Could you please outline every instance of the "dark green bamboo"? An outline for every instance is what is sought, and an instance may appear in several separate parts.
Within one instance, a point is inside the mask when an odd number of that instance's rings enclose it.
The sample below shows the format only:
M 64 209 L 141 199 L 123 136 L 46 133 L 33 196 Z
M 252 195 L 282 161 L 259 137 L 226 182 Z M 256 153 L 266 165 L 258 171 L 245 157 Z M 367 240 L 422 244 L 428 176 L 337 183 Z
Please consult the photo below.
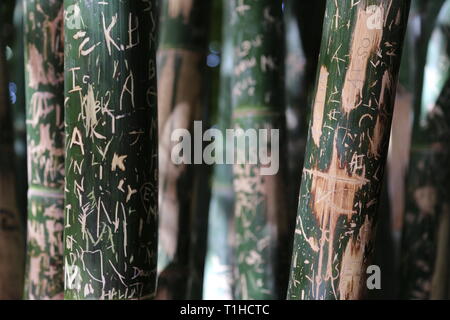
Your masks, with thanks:
M 233 300 L 233 245 L 231 237 L 233 228 L 233 215 L 234 199 L 232 165 L 228 164 L 215 164 L 214 169 L 212 187 L 212 193 L 209 210 L 208 241 L 208 248 L 205 265 L 204 293 L 203 298 L 207 300 L 215 299 L 226 300 Z M 220 73 L 220 89 L 218 95 L 218 106 L 216 116 L 216 127 L 225 137 L 225 130 L 231 126 L 231 92 L 230 81 L 233 70 L 233 65 L 232 61 L 233 55 L 232 36 L 228 29 L 231 13 L 230 11 L 229 0 L 220 0 L 222 6 L 221 11 L 222 16 L 221 21 L 222 43 Z M 220 153 L 225 154 L 225 146 L 216 146 L 221 149 Z
M 24 38 L 26 73 L 26 110 L 28 165 L 29 172 L 28 183 L 28 230 L 25 291 L 23 296 L 27 299 L 62 299 L 64 290 L 63 252 L 64 208 L 64 53 L 63 18 L 63 1 L 44 2 L 38 0 L 24 1 Z
M 359 299 L 363 297 L 366 289 L 366 267 L 370 265 L 377 217 L 376 213 L 381 189 L 388 145 L 403 40 L 407 22 L 410 2 L 406 0 L 382 0 L 340 1 L 328 0 L 326 10 L 313 110 L 302 178 L 288 295 L 288 299 Z
M 5 28 L 3 11 L 8 3 L 2 3 L 0 6 L 0 300 L 7 299 L 19 299 L 22 297 L 23 285 L 23 274 L 24 250 L 23 228 L 21 224 L 21 218 L 16 203 L 16 198 L 14 166 L 13 132 L 8 85 L 8 75 L 6 61 L 4 40 L 7 34 L 7 30 Z
M 415 122 L 408 176 L 407 177 L 406 212 L 403 229 L 401 267 L 401 286 L 400 297 L 406 299 L 448 299 L 450 281 L 450 275 L 448 271 L 450 266 L 450 238 L 449 229 L 450 205 L 449 201 L 450 191 L 450 171 L 448 167 L 450 160 L 449 150 L 450 128 L 450 112 L 449 108 L 450 100 L 450 42 L 449 38 L 450 30 L 450 1 L 446 1 L 441 9 L 428 45 L 428 50 L 424 72 L 423 87 L 420 104 L 421 108 L 416 116 L 420 120 Z
M 284 240 L 287 235 L 287 208 L 285 198 L 285 191 L 283 151 L 279 150 L 281 154 L 272 153 L 273 159 L 279 156 L 279 171 L 272 175 L 262 176 L 262 164 L 233 164 L 233 182 L 236 195 L 235 206 L 236 276 L 236 299 L 274 299 L 284 296 L 287 270 L 283 262 L 288 261 L 282 254 L 289 255 L 288 245 Z M 234 129 L 280 129 L 280 140 L 284 138 L 284 91 L 283 76 L 284 64 L 282 14 L 281 1 L 262 0 L 260 1 L 230 1 L 232 16 L 231 14 L 229 31 L 232 35 L 233 55 L 233 72 L 231 78 L 231 104 L 233 108 L 232 123 Z M 236 151 L 238 158 L 257 146 L 251 146 L 247 143 L 245 148 L 239 147 Z M 280 142 L 270 141 L 273 147 Z
M 155 296 L 157 236 L 157 190 L 158 176 L 157 135 L 156 40 L 157 18 L 156 1 L 121 1 L 95 2 L 75 0 L 66 0 L 65 5 L 65 102 L 66 150 L 65 227 L 64 231 L 65 251 L 65 299 L 146 299 Z
M 200 208 L 203 203 L 202 197 L 208 198 L 206 193 L 199 194 L 198 190 L 206 185 L 204 171 L 189 164 L 175 165 L 171 159 L 172 147 L 177 143 L 170 140 L 174 129 L 186 129 L 193 133 L 193 120 L 203 120 L 203 127 L 207 130 L 207 124 L 204 120 L 205 72 L 211 2 L 200 0 L 184 1 L 166 0 L 162 2 L 160 25 L 160 37 L 158 53 L 159 105 L 159 153 L 160 157 L 159 208 L 160 219 L 159 230 L 158 273 L 159 274 L 157 299 L 200 299 L 202 283 L 205 251 L 206 231 L 202 230 L 206 227 L 207 210 Z

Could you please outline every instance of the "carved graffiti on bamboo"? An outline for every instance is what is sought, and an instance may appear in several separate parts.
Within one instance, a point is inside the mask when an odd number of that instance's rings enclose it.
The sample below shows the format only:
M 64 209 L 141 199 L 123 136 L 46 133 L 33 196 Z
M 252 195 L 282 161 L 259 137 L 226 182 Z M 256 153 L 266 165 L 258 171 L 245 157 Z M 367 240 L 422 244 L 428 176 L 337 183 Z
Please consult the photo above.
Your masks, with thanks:
M 65 262 L 66 293 L 72 299 L 141 299 L 153 296 L 153 285 L 151 279 L 156 275 L 152 269 L 154 258 L 154 242 L 149 229 L 156 225 L 155 198 L 157 193 L 154 181 L 157 164 L 155 160 L 156 148 L 147 152 L 152 143 L 153 135 L 156 131 L 155 119 L 150 119 L 149 111 L 155 108 L 151 84 L 157 74 L 150 74 L 152 58 L 148 49 L 143 54 L 141 45 L 150 46 L 152 36 L 145 33 L 146 41 L 141 41 L 144 26 L 154 28 L 153 1 L 145 1 L 145 14 L 140 13 L 141 2 L 129 9 L 124 3 L 114 7 L 124 10 L 113 13 L 101 9 L 112 4 L 107 0 L 94 6 L 99 10 L 100 21 L 97 27 L 87 5 L 80 4 L 79 11 L 83 21 L 82 29 L 65 28 L 72 45 L 66 76 L 68 96 L 65 101 L 65 106 L 69 113 L 66 124 L 67 173 L 70 178 L 66 189 L 65 224 L 66 235 Z M 140 55 L 149 56 L 148 67 L 140 69 L 132 58 Z M 100 63 L 105 53 L 108 58 L 105 63 Z M 107 81 L 111 85 L 107 86 L 102 81 Z M 125 16 L 121 17 L 121 12 L 126 12 Z
M 345 216 L 349 222 L 354 215 L 358 213 L 358 209 L 354 202 L 356 194 L 365 184 L 369 182 L 363 175 L 353 174 L 349 174 L 347 168 L 341 166 L 335 141 L 330 167 L 326 173 L 316 169 L 304 169 L 305 174 L 312 179 L 311 186 L 312 203 L 314 215 L 320 228 L 320 239 L 316 239 L 307 235 L 302 227 L 301 217 L 299 217 L 301 229 L 296 231 L 302 235 L 313 251 L 319 254 L 317 269 L 315 278 L 310 280 L 315 291 L 315 297 L 319 299 L 319 288 L 323 282 L 330 281 L 334 291 L 334 281 L 337 277 L 333 264 L 335 253 L 334 248 L 336 227 L 339 217 Z M 325 274 L 322 274 L 322 269 L 326 269 Z
M 352 45 L 350 51 L 350 62 L 342 91 L 342 108 L 347 113 L 359 106 L 363 101 L 363 89 L 365 82 L 368 63 L 372 53 L 378 51 L 382 37 L 382 29 L 378 22 L 383 16 L 383 7 L 369 6 L 366 10 L 358 9 L 357 21 L 354 30 Z M 373 20 L 375 15 L 375 22 Z
M 374 226 L 370 208 L 376 204 L 380 177 L 384 165 L 382 161 L 386 148 L 386 138 L 390 124 L 392 97 L 395 81 L 392 68 L 384 62 L 386 57 L 397 57 L 398 43 L 386 41 L 382 43 L 383 31 L 391 7 L 383 5 L 368 5 L 359 1 L 351 5 L 357 10 L 353 14 L 356 20 L 354 24 L 343 25 L 339 5 L 335 0 L 333 20 L 328 27 L 332 30 L 348 27 L 353 29 L 347 55 L 343 56 L 345 45 L 333 42 L 330 35 L 327 44 L 332 49 L 322 53 L 323 64 L 319 70 L 311 124 L 309 148 L 311 156 L 305 164 L 296 233 L 304 246 L 311 250 L 313 263 L 309 258 L 302 259 L 298 253 L 294 254 L 293 262 L 295 273 L 304 268 L 310 269 L 298 288 L 309 288 L 310 292 L 303 290 L 293 293 L 291 297 L 321 299 L 331 297 L 343 299 L 361 299 L 365 286 L 365 266 L 368 260 Z M 390 27 L 399 25 L 401 16 L 399 10 L 395 15 Z M 292 280 L 291 290 L 295 288 L 301 281 Z M 375 79 L 374 71 L 380 73 L 379 79 Z M 368 76 L 374 80 L 369 84 Z M 330 153 L 324 154 L 330 148 Z

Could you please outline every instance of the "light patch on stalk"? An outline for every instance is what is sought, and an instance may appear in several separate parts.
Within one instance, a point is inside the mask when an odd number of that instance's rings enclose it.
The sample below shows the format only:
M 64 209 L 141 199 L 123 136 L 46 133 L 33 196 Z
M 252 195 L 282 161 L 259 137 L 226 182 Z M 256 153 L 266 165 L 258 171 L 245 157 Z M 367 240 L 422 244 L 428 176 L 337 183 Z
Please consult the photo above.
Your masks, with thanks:
M 45 234 L 44 225 L 38 221 L 34 220 L 28 220 L 27 226 L 28 225 L 27 231 L 28 229 L 28 243 L 31 243 L 37 246 L 38 246 L 41 251 L 45 251 L 46 247 L 45 238 Z
M 49 92 L 41 92 L 39 91 L 32 94 L 30 102 L 30 106 L 28 109 L 31 114 L 31 119 L 27 119 L 27 124 L 34 126 L 35 128 L 40 121 L 40 119 L 44 118 L 56 108 L 54 106 L 49 104 L 49 100 L 54 98 L 53 94 Z
M 256 165 L 247 164 L 241 165 L 237 164 L 233 166 L 233 170 L 235 177 L 234 181 L 234 185 L 236 196 L 236 203 L 237 205 L 236 212 L 239 217 L 241 211 L 246 208 L 257 208 L 264 200 L 264 186 L 263 177 L 260 173 L 260 168 Z
M 62 148 L 55 148 L 54 145 L 55 143 L 52 136 L 51 137 L 50 128 L 50 124 L 41 124 L 39 130 L 40 137 L 40 141 L 38 145 L 32 149 L 33 154 L 37 154 L 41 155 L 47 151 L 49 152 L 49 156 L 54 157 L 59 157 L 64 155 L 64 152 Z M 53 170 L 57 171 L 57 168 L 53 168 Z
M 361 105 L 362 101 L 362 92 L 366 79 L 366 75 L 369 58 L 375 54 L 379 48 L 383 32 L 380 23 L 383 19 L 385 9 L 381 6 L 370 6 L 365 9 L 358 7 L 357 20 L 356 24 L 353 30 L 353 35 L 349 58 L 350 63 L 346 75 L 342 92 L 342 109 L 347 113 Z
M 365 249 L 371 238 L 371 229 L 372 225 L 367 215 L 359 231 L 358 237 L 356 239 L 350 238 L 343 254 L 340 272 L 339 291 L 339 300 L 356 300 L 361 299 L 364 293 L 366 274 L 365 261 L 364 263 Z
M 383 115 L 383 111 L 386 103 L 385 99 L 390 93 L 392 85 L 392 81 L 390 73 L 386 70 L 383 75 L 380 95 L 379 102 L 379 112 L 376 121 L 374 131 L 372 137 L 369 141 L 370 141 L 370 148 L 369 150 L 371 154 L 377 158 L 380 156 L 380 151 L 381 143 L 386 139 L 384 139 L 386 132 L 385 116 Z
M 392 123 L 396 123 L 392 127 L 391 140 L 389 146 L 388 164 L 389 168 L 387 177 L 388 181 L 389 193 L 393 195 L 390 201 L 392 213 L 392 222 L 394 230 L 399 231 L 402 229 L 405 204 L 404 196 L 405 192 L 405 176 L 409 162 L 409 158 L 411 146 L 412 126 L 412 116 L 413 94 L 399 85 L 397 89 L 396 99 Z
M 431 186 L 423 186 L 425 187 L 418 188 L 415 190 L 414 195 L 414 199 L 416 204 L 419 208 L 421 212 L 422 213 L 426 215 L 430 215 L 434 212 L 437 202 L 437 191 L 435 187 Z
M 44 52 L 44 58 L 47 60 L 48 36 L 50 36 L 50 48 L 52 53 L 53 53 L 61 59 L 62 62 L 63 58 L 63 51 L 62 49 L 64 45 L 64 41 L 63 22 L 64 24 L 63 16 L 64 8 L 61 4 L 61 7 L 58 13 L 54 19 L 50 20 L 49 16 L 44 14 L 45 20 L 43 23 L 45 32 L 43 32 L 44 40 L 44 46 L 43 44 Z
M 158 51 L 159 67 L 158 88 L 165 93 L 158 95 L 158 119 L 160 140 L 165 138 L 170 142 L 170 135 L 163 134 L 168 124 L 168 120 L 173 110 L 179 108 L 179 105 L 185 104 L 188 108 L 183 114 L 179 114 L 176 118 L 185 118 L 186 123 L 191 123 L 194 118 L 199 112 L 200 105 L 199 101 L 201 94 L 201 74 L 198 68 L 199 63 L 203 57 L 201 53 L 194 52 L 182 49 L 166 49 Z M 187 128 L 187 124 L 182 126 L 173 127 L 174 128 Z M 172 100 L 175 93 L 175 101 Z M 177 106 L 174 108 L 173 103 Z
M 326 97 L 327 88 L 329 73 L 325 66 L 321 66 L 317 88 L 317 91 L 314 103 L 314 105 L 311 132 L 312 138 L 316 146 L 319 146 L 320 142 L 320 138 L 322 134 L 322 128 Z
M 29 261 L 29 271 L 27 276 L 29 277 L 28 281 L 29 281 L 31 285 L 39 286 L 42 285 L 42 290 L 45 291 L 46 282 L 41 284 L 40 278 L 40 274 L 42 261 L 44 257 L 43 255 L 39 255 L 37 256 L 30 256 Z
M 26 67 L 29 74 L 29 87 L 36 90 L 38 89 L 39 85 L 56 85 L 63 82 L 63 74 L 57 74 L 54 69 L 52 65 L 48 65 L 48 69 L 46 72 L 44 65 L 44 59 L 38 50 L 33 44 L 28 44 L 28 62 Z
M 356 212 L 353 207 L 356 192 L 364 185 L 370 181 L 362 175 L 354 174 L 349 174 L 346 167 L 341 168 L 336 142 L 334 141 L 332 160 L 329 168 L 327 172 L 323 172 L 316 169 L 304 169 L 306 173 L 312 176 L 312 181 L 311 192 L 314 196 L 314 213 L 318 222 L 326 220 L 331 215 L 346 215 L 349 220 Z
M 59 221 L 49 219 L 45 221 L 45 226 L 47 231 L 48 237 L 49 251 L 50 257 L 54 257 L 57 255 L 55 254 L 62 255 L 63 253 L 63 245 L 61 241 L 59 239 L 62 237 L 63 227 L 62 223 L 58 222 Z M 58 211 L 61 213 L 62 215 L 62 211 Z

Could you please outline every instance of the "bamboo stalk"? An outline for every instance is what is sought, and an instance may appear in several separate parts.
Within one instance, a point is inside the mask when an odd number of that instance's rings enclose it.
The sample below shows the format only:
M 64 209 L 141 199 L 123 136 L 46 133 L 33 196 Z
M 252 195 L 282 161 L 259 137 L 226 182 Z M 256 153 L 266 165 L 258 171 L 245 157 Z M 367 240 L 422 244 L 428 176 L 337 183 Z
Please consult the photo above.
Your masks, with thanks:
M 235 202 L 236 280 L 236 299 L 274 299 L 284 296 L 286 280 L 282 278 L 287 274 L 287 264 L 289 252 L 287 242 L 287 214 L 284 187 L 284 172 L 286 168 L 282 156 L 276 153 L 275 146 L 279 142 L 268 140 L 272 147 L 272 160 L 279 156 L 279 171 L 271 175 L 262 175 L 263 164 L 235 163 L 233 167 L 233 181 L 236 198 Z M 231 77 L 231 85 L 232 95 L 231 104 L 233 108 L 232 123 L 234 129 L 277 129 L 281 131 L 279 139 L 284 139 L 284 100 L 283 67 L 282 9 L 280 1 L 263 0 L 259 1 L 230 1 L 232 15 L 230 21 L 230 31 L 232 35 L 233 55 L 233 73 Z M 256 146 L 238 146 L 236 153 L 238 158 L 244 157 L 247 152 L 252 153 Z M 260 138 L 258 143 L 265 143 Z
M 232 165 L 228 164 L 215 164 L 213 173 L 212 190 L 209 212 L 208 239 L 208 247 L 205 266 L 204 293 L 204 299 L 209 300 L 232 300 L 234 291 L 233 276 L 233 243 L 232 238 L 234 221 L 233 216 L 234 198 Z M 233 53 L 232 36 L 228 29 L 231 13 L 230 11 L 229 0 L 220 0 L 222 7 L 221 11 L 222 15 L 222 23 L 221 27 L 222 35 L 221 63 L 220 68 L 220 89 L 218 94 L 217 123 L 217 127 L 225 137 L 225 130 L 231 127 L 231 92 L 230 81 L 233 71 L 233 62 L 232 64 Z M 226 146 L 217 146 L 221 154 L 226 154 Z
M 406 0 L 382 0 L 340 1 L 328 0 L 326 9 L 314 102 L 301 186 L 291 272 L 288 294 L 288 299 L 362 299 L 366 288 L 366 269 L 371 260 L 378 205 L 385 164 L 403 40 L 408 16 L 410 2 Z
M 203 120 L 202 126 L 206 127 L 202 110 L 205 94 L 205 64 L 208 40 L 208 29 L 211 5 L 210 1 L 194 0 L 187 1 L 165 0 L 162 6 L 160 26 L 161 32 L 158 52 L 159 108 L 159 153 L 160 157 L 159 208 L 160 220 L 159 231 L 158 274 L 159 274 L 157 299 L 201 299 L 201 293 L 205 250 L 206 234 L 200 227 L 205 224 L 204 219 L 208 211 L 201 209 L 197 191 L 200 186 L 200 169 L 188 164 L 175 165 L 170 158 L 174 142 L 170 140 L 174 129 L 185 129 L 193 133 L 193 120 Z
M 64 201 L 64 46 L 63 23 L 63 1 L 45 2 L 32 0 L 24 2 L 24 33 L 26 76 L 26 107 L 28 170 L 28 229 L 25 290 L 24 295 L 25 299 L 63 299 L 64 285 L 63 257 Z
M 450 99 L 449 60 L 450 56 L 448 34 L 450 27 L 450 1 L 446 1 L 441 9 L 433 30 L 429 43 L 424 70 L 423 89 L 421 94 L 420 109 L 417 113 L 415 122 L 409 168 L 407 179 L 406 202 L 406 211 L 403 228 L 401 266 L 401 298 L 410 299 L 448 299 L 449 274 L 447 270 L 450 264 L 450 256 L 448 252 L 450 245 L 448 229 L 450 212 L 449 193 L 449 186 L 450 173 L 448 166 L 449 161 L 450 115 L 448 108 Z
M 308 121 L 311 111 L 309 107 L 312 94 L 319 53 L 325 7 L 325 0 L 319 0 L 310 2 L 302 1 L 286 1 L 284 9 L 285 39 L 285 96 L 287 127 L 288 161 L 289 171 L 288 177 L 289 201 L 289 231 L 292 238 L 290 242 L 291 246 L 294 232 L 301 178 L 308 132 Z M 314 32 L 310 32 L 313 28 Z
M 66 0 L 65 5 L 65 104 L 66 148 L 65 227 L 64 231 L 65 251 L 65 299 L 148 299 L 155 295 L 156 277 L 158 165 L 157 144 L 156 41 L 156 1 L 114 1 L 94 2 L 74 0 Z
M 6 48 L 3 41 L 5 34 L 4 16 L 0 16 L 0 236 L 0 300 L 9 299 L 19 299 L 22 297 L 23 283 L 24 246 L 23 231 L 20 215 L 17 207 L 16 200 L 14 168 L 13 133 L 11 113 L 9 100 L 8 79 L 5 54 Z

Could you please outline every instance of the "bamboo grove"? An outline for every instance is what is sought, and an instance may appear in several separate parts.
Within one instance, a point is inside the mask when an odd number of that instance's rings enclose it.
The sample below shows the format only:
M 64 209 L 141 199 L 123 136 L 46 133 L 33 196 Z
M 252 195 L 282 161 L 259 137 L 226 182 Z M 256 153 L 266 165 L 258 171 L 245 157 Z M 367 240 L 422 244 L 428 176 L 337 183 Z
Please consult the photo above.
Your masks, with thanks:
M 307 1 L 281 0 L 93 0 L 2 0 L 0 4 L 0 299 L 53 300 L 278 300 L 450 299 L 450 144 L 450 0 L 329 0 Z

